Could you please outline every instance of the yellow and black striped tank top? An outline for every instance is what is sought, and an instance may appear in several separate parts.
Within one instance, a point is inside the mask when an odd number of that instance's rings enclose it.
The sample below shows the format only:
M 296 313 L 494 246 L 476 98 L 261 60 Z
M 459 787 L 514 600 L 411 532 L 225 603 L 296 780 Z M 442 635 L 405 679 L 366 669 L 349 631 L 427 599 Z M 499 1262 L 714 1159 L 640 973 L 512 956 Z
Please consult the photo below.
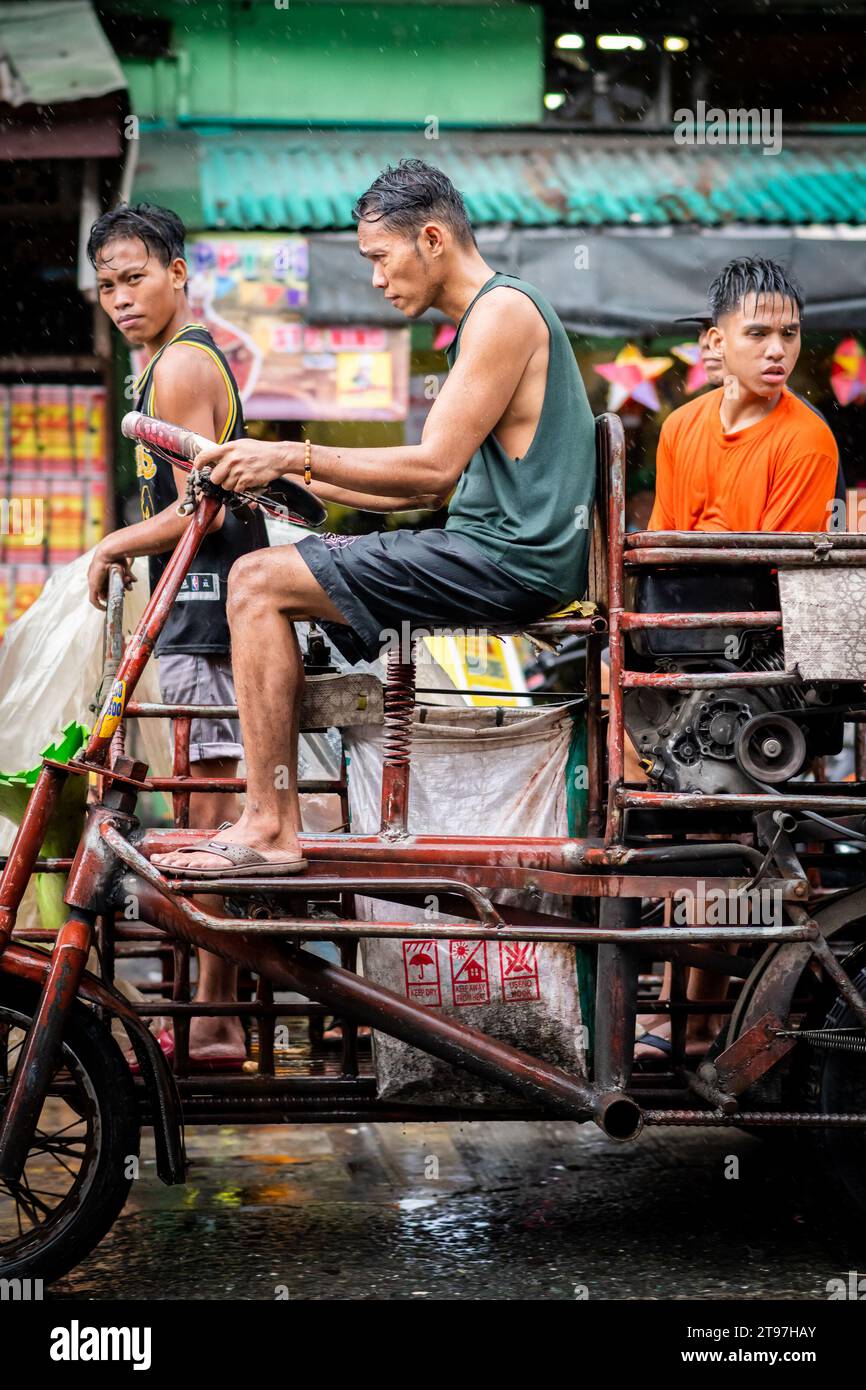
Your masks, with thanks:
M 226 614 L 227 579 L 232 565 L 239 556 L 269 544 L 262 512 L 244 510 L 239 513 L 226 512 L 221 529 L 205 538 L 187 574 L 156 647 L 156 653 L 226 654 L 229 650 L 229 632 Z M 208 353 L 224 379 L 226 391 L 226 417 L 218 443 L 244 437 L 244 419 L 238 388 L 226 359 L 203 324 L 189 324 L 180 329 L 152 358 L 136 382 L 136 410 L 159 419 L 154 379 L 155 368 L 166 348 L 179 343 Z M 140 442 L 135 450 L 142 520 L 148 518 L 179 501 L 171 465 L 153 456 Z M 171 552 L 149 558 L 151 594 L 161 577 Z

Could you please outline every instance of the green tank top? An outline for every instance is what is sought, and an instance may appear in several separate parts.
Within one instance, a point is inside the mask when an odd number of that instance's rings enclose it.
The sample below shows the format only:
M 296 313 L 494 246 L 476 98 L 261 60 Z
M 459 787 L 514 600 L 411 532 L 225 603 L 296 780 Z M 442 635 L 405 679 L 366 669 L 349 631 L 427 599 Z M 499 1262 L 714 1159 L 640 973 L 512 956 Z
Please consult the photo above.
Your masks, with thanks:
M 480 296 L 502 285 L 527 294 L 542 315 L 549 329 L 549 356 L 545 394 L 536 432 L 525 455 L 517 460 L 505 452 L 491 432 L 476 451 L 459 479 L 449 504 L 446 528 L 461 534 L 521 584 L 567 603 L 586 594 L 591 512 L 595 488 L 595 445 L 594 418 L 567 333 L 551 305 L 535 287 L 516 277 L 496 273 L 482 286 L 466 310 L 446 355 L 451 368 L 459 354 L 461 331 Z

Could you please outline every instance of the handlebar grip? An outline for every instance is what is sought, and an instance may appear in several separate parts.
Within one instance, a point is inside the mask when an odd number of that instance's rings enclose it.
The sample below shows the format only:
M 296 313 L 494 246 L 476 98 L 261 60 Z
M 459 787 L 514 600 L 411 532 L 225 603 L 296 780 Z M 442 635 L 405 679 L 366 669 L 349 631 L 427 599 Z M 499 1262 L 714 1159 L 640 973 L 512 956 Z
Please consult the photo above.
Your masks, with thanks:
M 133 411 L 126 414 L 121 421 L 121 431 L 124 436 L 153 446 L 185 460 L 193 464 L 199 452 L 206 447 L 212 447 L 213 441 L 184 428 Z

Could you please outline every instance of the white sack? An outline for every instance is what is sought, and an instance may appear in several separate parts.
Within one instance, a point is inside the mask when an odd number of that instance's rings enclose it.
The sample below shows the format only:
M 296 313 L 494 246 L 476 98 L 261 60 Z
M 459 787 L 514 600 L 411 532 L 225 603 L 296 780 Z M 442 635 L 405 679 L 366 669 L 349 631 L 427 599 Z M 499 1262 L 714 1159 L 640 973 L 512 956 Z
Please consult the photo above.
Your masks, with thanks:
M 567 835 L 566 768 L 573 722 L 562 708 L 537 712 L 515 709 L 497 710 L 491 707 L 416 711 L 409 802 L 409 833 L 542 836 Z M 573 946 L 567 944 L 451 941 L 411 938 L 363 941 L 362 960 L 365 975 L 392 990 L 574 1072 L 585 1073 L 585 1052 Z M 514 1097 L 387 1035 L 375 1032 L 374 1047 L 379 1093 L 383 1098 L 445 1104 L 514 1103 Z M 374 833 L 380 825 L 381 729 L 366 726 L 347 731 L 349 799 L 353 834 Z M 364 920 L 449 921 L 467 920 L 439 913 L 434 900 L 419 909 L 358 896 L 357 915 Z M 563 914 L 564 901 L 547 894 L 531 898 L 512 889 L 495 892 L 494 901 Z

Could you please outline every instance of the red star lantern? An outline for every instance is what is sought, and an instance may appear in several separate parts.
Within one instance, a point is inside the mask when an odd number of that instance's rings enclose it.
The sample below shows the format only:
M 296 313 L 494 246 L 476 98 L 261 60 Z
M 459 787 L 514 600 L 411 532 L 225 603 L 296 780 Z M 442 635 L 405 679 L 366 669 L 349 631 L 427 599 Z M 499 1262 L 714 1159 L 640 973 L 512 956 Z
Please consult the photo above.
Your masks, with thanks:
M 611 384 L 609 392 L 607 410 L 617 412 L 630 399 L 652 410 L 659 410 L 660 404 L 653 382 L 672 366 L 672 357 L 647 358 L 635 344 L 627 344 L 620 351 L 614 361 L 595 366 L 595 370 Z
M 689 369 L 687 374 L 685 388 L 687 394 L 693 394 L 709 383 L 701 355 L 699 343 L 686 343 L 675 346 L 671 350 L 674 356 L 688 365 Z
M 866 356 L 862 347 L 856 339 L 852 337 L 841 341 L 834 353 L 831 370 L 831 387 L 840 404 L 846 406 L 854 402 L 861 402 L 866 396 Z

